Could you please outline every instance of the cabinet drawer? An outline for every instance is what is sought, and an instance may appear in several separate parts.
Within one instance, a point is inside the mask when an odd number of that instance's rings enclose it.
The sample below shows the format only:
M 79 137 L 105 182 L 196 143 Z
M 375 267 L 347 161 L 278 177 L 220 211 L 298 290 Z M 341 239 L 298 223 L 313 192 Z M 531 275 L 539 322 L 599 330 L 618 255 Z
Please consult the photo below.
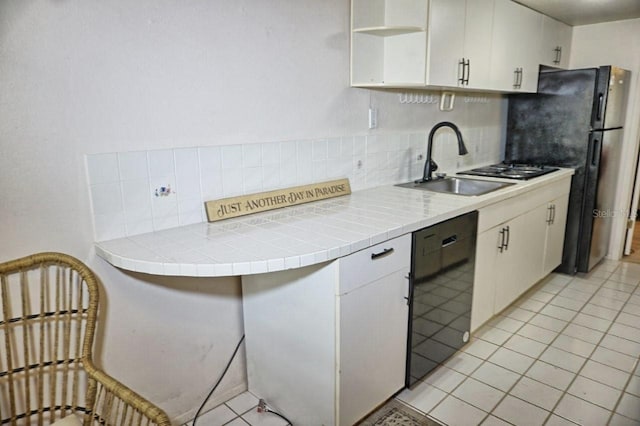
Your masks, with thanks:
M 549 201 L 569 193 L 571 182 L 571 176 L 559 181 L 538 188 L 528 192 L 499 202 L 485 207 L 479 210 L 478 229 L 479 234 L 517 216 L 524 214 Z
M 343 294 L 351 291 L 363 285 L 381 278 L 401 269 L 406 269 L 407 275 L 410 269 L 411 247 L 411 234 L 406 234 L 399 237 L 351 254 L 340 259 L 338 294 Z

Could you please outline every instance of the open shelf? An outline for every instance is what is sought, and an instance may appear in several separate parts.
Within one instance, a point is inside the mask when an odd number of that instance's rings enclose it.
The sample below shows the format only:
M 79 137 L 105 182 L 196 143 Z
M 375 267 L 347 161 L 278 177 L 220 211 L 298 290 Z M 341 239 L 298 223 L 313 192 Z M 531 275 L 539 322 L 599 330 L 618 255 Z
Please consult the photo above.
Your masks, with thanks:
M 428 0 L 352 0 L 351 45 L 351 85 L 359 87 L 424 87 L 426 80 L 427 20 Z
M 368 34 L 378 36 L 384 37 L 419 32 L 423 32 L 427 29 L 423 27 L 407 26 L 396 26 L 392 27 L 384 26 L 379 27 L 369 27 L 354 29 L 353 32 L 356 33 Z

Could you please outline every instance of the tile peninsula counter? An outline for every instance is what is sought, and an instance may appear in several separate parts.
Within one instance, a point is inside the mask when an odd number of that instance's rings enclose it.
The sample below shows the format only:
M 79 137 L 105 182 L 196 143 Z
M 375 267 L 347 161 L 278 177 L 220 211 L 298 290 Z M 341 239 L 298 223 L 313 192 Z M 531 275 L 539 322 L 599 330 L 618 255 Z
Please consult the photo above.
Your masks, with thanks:
M 112 240 L 96 242 L 95 247 L 98 255 L 114 266 L 126 270 L 156 275 L 204 277 L 239 276 L 281 271 L 309 266 L 336 259 L 388 240 L 489 205 L 497 203 L 569 177 L 573 174 L 573 169 L 561 169 L 555 172 L 526 181 L 485 178 L 478 179 L 503 181 L 515 184 L 481 196 L 465 196 L 402 188 L 389 185 L 354 192 L 350 195 L 213 223 L 206 222 Z

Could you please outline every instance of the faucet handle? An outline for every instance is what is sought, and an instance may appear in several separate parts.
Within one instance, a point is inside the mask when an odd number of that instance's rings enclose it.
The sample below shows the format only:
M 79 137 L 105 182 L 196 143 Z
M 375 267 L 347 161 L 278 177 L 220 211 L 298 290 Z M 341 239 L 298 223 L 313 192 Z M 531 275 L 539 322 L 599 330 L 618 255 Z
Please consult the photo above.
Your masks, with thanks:
M 431 167 L 431 171 L 433 172 L 437 170 L 438 168 L 438 166 L 436 162 L 432 159 L 430 161 Z

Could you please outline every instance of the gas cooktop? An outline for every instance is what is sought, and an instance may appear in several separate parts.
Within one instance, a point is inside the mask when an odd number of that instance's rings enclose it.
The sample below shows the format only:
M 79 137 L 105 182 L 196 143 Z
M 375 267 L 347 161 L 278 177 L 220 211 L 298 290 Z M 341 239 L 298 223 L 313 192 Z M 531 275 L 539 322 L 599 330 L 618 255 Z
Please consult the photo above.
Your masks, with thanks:
M 536 177 L 558 170 L 558 168 L 549 166 L 530 164 L 506 163 L 497 164 L 460 172 L 457 174 L 505 178 L 512 179 L 525 180 Z

